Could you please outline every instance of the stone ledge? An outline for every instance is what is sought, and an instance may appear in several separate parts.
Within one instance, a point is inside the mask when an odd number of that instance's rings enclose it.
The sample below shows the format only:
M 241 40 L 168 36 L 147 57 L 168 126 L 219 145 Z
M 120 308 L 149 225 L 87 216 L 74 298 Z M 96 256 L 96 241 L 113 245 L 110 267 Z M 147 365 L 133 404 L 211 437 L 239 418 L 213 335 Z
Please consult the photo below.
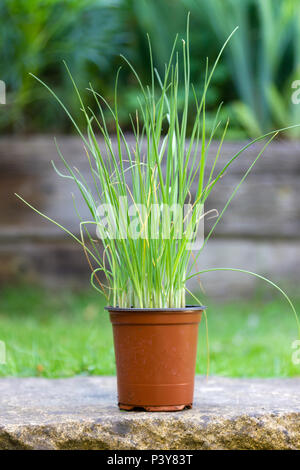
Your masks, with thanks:
M 67 379 L 27 378 L 23 379 L 11 378 L 0 379 L 0 449 L 153 449 L 296 449 L 300 449 L 300 378 L 292 379 L 234 379 L 218 377 L 205 378 L 196 377 L 194 409 L 188 411 L 173 413 L 122 412 L 116 407 L 116 379 L 112 377 L 76 377 Z

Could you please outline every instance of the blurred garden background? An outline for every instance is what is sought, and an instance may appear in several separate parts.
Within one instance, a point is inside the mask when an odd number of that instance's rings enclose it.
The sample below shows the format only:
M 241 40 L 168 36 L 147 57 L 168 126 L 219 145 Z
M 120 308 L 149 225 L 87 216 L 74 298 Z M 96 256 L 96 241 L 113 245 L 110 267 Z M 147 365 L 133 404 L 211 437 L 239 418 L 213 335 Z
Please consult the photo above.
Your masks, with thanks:
M 81 119 L 77 98 L 63 63 L 67 63 L 87 102 L 90 94 L 84 90 L 91 84 L 112 104 L 117 68 L 122 65 L 118 89 L 118 100 L 121 126 L 131 139 L 130 114 L 134 115 L 140 94 L 135 78 L 120 56 L 125 55 L 135 66 L 143 82 L 150 82 L 147 32 L 151 39 L 155 65 L 160 72 L 169 56 L 176 33 L 184 39 L 187 14 L 190 10 L 191 78 L 196 88 L 202 89 L 207 56 L 211 67 L 225 39 L 235 27 L 240 26 L 226 49 L 214 76 L 207 98 L 207 132 L 214 122 L 216 110 L 223 103 L 220 116 L 224 123 L 229 117 L 230 123 L 220 161 L 223 165 L 245 142 L 273 129 L 300 124 L 300 46 L 300 1 L 294 0 L 2 0 L 0 4 L 0 79 L 6 84 L 6 104 L 0 104 L 0 339 L 6 343 L 7 363 L 0 365 L 0 375 L 24 375 L 59 376 L 78 374 L 111 374 L 115 372 L 111 331 L 102 298 L 89 287 L 90 272 L 82 251 L 58 229 L 39 217 L 15 197 L 15 191 L 40 210 L 78 234 L 79 228 L 71 194 L 75 189 L 69 181 L 59 179 L 49 161 L 59 161 L 53 140 L 56 136 L 69 163 L 78 167 L 83 174 L 89 170 L 83 148 L 67 116 L 47 91 L 29 73 L 34 74 L 51 86 L 77 119 Z M 265 276 L 282 285 L 300 308 L 300 127 L 284 132 L 272 143 L 245 182 L 199 260 L 199 269 L 222 266 L 249 269 Z M 291 362 L 291 343 L 297 336 L 296 324 L 286 301 L 275 291 L 241 273 L 225 273 L 206 274 L 192 288 L 208 306 L 211 370 L 215 374 L 238 376 L 279 376 L 300 375 L 300 367 Z M 260 150 L 262 145 L 254 145 L 235 165 L 212 195 L 208 209 L 222 210 L 228 196 Z M 205 330 L 201 323 L 198 373 L 206 372 Z M 113 134 L 115 128 L 107 113 L 108 125 Z M 195 112 L 191 98 L 190 117 Z M 216 141 L 209 152 L 218 150 Z
M 73 132 L 70 123 L 64 113 L 57 113 L 57 106 L 53 100 L 49 100 L 46 92 L 29 75 L 29 71 L 52 85 L 53 89 L 72 107 L 76 100 L 63 65 L 63 59 L 67 62 L 80 88 L 86 88 L 90 82 L 109 100 L 113 97 L 115 72 L 118 66 L 123 65 L 119 87 L 119 103 L 123 128 L 130 129 L 129 113 L 135 112 L 139 90 L 131 72 L 121 59 L 120 54 L 126 55 L 133 63 L 144 80 L 149 79 L 149 57 L 146 33 L 150 34 L 156 67 L 161 71 L 168 58 L 176 33 L 182 38 L 185 33 L 187 12 L 191 11 L 191 58 L 192 80 L 195 85 L 202 84 L 206 57 L 213 63 L 224 41 L 237 25 L 239 30 L 232 39 L 217 71 L 207 98 L 208 109 L 212 112 L 212 119 L 218 103 L 224 102 L 223 113 L 232 119 L 228 138 L 244 138 L 298 122 L 300 117 L 299 107 L 293 105 L 290 98 L 292 81 L 299 79 L 300 55 L 300 6 L 298 0 L 210 0 L 30 0 L 3 0 L 0 6 L 1 28 L 0 36 L 1 58 L 1 78 L 7 85 L 7 108 L 1 114 L 0 130 L 8 132 Z M 287 137 L 298 137 L 300 131 L 295 129 Z

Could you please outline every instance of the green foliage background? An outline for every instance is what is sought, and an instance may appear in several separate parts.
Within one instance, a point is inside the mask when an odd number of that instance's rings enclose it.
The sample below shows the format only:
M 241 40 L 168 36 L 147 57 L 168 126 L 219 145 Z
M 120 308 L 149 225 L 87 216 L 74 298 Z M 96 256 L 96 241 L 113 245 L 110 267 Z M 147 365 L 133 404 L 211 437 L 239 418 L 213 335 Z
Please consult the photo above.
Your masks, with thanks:
M 191 56 L 192 80 L 196 85 L 202 83 L 205 69 L 205 60 L 208 55 L 211 65 L 221 45 L 237 24 L 240 28 L 232 40 L 216 73 L 207 100 L 208 108 L 212 115 L 222 100 L 225 104 L 223 113 L 231 118 L 231 130 L 228 134 L 229 138 L 253 137 L 277 127 L 283 127 L 300 122 L 300 105 L 293 105 L 291 101 L 291 82 L 300 77 L 300 4 L 298 0 L 107 0 L 2 0 L 0 4 L 0 77 L 7 85 L 7 105 L 0 108 L 0 128 L 2 132 L 71 132 L 70 126 L 66 118 L 46 92 L 29 76 L 31 72 L 50 84 L 71 108 L 75 97 L 62 63 L 63 58 L 67 62 L 80 88 L 84 89 L 90 83 L 111 101 L 113 94 L 115 74 L 119 65 L 124 65 L 119 54 L 126 54 L 146 83 L 149 78 L 149 65 L 146 32 L 150 34 L 157 69 L 162 70 L 168 57 L 175 34 L 184 36 L 187 12 L 191 10 Z M 135 80 L 127 67 L 123 67 L 120 78 L 119 106 L 121 123 L 125 130 L 130 130 L 129 113 L 133 113 L 136 107 L 138 91 Z M 298 137 L 299 129 L 288 132 L 285 137 Z

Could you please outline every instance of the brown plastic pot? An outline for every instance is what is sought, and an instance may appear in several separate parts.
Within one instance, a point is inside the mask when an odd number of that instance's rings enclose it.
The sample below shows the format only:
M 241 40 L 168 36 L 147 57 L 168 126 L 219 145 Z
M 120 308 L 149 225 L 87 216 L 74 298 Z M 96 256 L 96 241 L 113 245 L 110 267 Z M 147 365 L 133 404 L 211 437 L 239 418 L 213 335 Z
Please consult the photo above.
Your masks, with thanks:
M 202 312 L 205 307 L 201 306 L 189 306 L 185 308 L 148 309 L 107 307 L 113 327 L 114 342 L 117 372 L 118 392 L 118 402 L 119 408 L 124 410 L 143 409 L 147 411 L 177 411 L 192 407 L 193 401 L 195 368 L 196 362 L 198 330 Z

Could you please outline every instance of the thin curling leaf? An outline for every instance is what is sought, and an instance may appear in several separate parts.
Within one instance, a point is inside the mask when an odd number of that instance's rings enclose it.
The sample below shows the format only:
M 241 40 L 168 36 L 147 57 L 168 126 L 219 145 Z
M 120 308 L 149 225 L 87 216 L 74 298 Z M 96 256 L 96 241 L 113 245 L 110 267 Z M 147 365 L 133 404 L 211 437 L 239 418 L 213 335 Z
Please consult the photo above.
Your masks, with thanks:
M 15 193 L 14 193 L 16 197 L 17 197 L 26 205 L 35 212 L 58 227 L 66 233 L 71 237 L 78 243 L 83 247 L 82 241 L 75 235 L 69 230 L 60 224 L 56 221 L 40 211 L 33 206 L 24 199 L 19 194 Z M 96 260 L 94 261 L 98 261 L 94 254 L 88 250 L 89 254 Z
M 300 322 L 294 305 L 290 299 L 284 291 L 276 284 L 272 281 L 268 279 L 265 277 L 253 272 L 247 270 L 235 268 L 229 268 L 224 267 L 226 268 L 213 268 L 201 270 L 189 276 L 185 279 L 187 281 L 198 275 L 210 272 L 223 271 L 227 271 L 238 272 L 248 274 L 260 279 L 266 282 L 278 290 L 283 296 L 287 301 L 291 308 L 295 318 L 297 325 L 299 337 L 300 339 Z
M 69 111 L 64 104 L 52 89 L 44 82 L 39 78 L 30 72 L 29 74 L 47 89 L 60 105 L 63 109 L 67 115 L 74 126 L 74 127 L 80 136 L 87 146 L 88 146 L 88 144 L 83 134 L 80 129 L 75 120 Z

